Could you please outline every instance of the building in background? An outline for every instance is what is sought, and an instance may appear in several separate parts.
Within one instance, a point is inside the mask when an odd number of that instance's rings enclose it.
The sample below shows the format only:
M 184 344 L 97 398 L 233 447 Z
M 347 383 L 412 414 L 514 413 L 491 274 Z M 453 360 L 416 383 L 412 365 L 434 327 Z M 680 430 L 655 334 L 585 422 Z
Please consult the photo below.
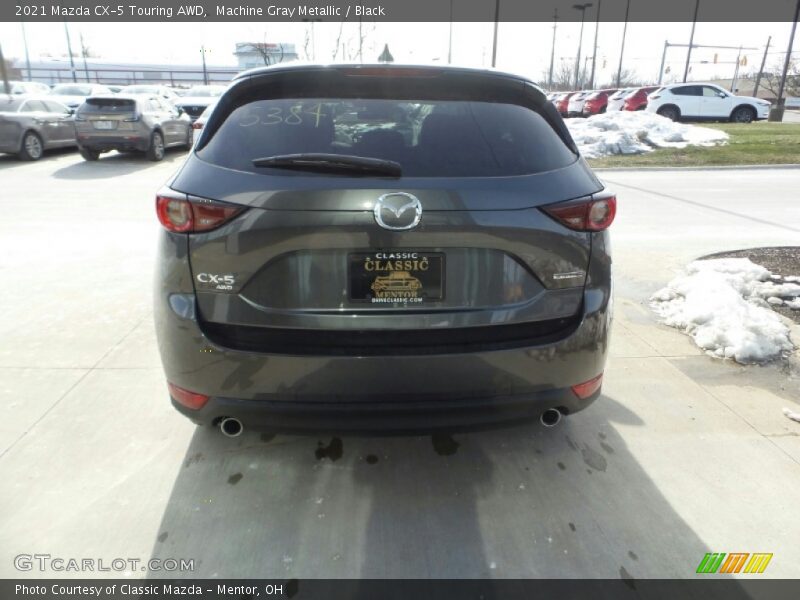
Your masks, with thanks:
M 297 60 L 298 56 L 295 47 L 294 43 L 270 43 L 245 42 L 236 44 L 236 49 L 234 53 L 237 59 L 237 63 L 241 69 L 247 69 Z

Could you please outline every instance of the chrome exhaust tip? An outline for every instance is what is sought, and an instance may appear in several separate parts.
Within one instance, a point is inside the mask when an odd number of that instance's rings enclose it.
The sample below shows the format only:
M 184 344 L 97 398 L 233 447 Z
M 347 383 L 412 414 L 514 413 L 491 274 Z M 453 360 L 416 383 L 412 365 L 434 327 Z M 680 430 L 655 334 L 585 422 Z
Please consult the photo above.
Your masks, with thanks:
M 554 427 L 560 422 L 562 415 L 559 410 L 554 408 L 550 408 L 543 412 L 540 418 L 541 424 L 545 427 Z
M 237 418 L 226 417 L 221 421 L 219 426 L 222 434 L 231 438 L 240 436 L 244 429 L 243 424 Z

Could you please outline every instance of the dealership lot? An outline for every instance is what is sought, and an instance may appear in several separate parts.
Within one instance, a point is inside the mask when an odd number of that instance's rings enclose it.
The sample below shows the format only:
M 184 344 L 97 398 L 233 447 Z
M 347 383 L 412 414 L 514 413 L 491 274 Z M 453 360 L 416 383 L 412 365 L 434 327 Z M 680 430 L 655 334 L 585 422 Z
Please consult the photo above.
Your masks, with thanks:
M 157 353 L 151 315 L 152 275 L 158 224 L 153 211 L 154 193 L 183 159 L 183 152 L 170 151 L 161 164 L 114 153 L 88 164 L 74 152 L 58 152 L 32 164 L 0 156 L 0 269 L 5 289 L 0 299 L 0 480 L 6 493 L 0 497 L 0 576 L 81 576 L 77 573 L 17 572 L 15 555 L 41 553 L 66 558 L 194 559 L 194 577 L 267 577 L 691 577 L 705 552 L 773 552 L 766 576 L 800 577 L 800 425 L 782 416 L 783 406 L 798 410 L 800 375 L 785 365 L 746 367 L 708 359 L 682 334 L 655 323 L 646 298 L 693 258 L 718 251 L 755 246 L 800 245 L 800 169 L 679 171 L 610 171 L 600 174 L 619 194 L 619 214 L 612 228 L 616 282 L 615 324 L 603 399 L 551 430 L 534 424 L 487 432 L 432 437 L 271 437 L 249 432 L 233 440 L 193 426 L 170 407 Z M 128 576 L 164 576 L 138 568 L 124 570 Z

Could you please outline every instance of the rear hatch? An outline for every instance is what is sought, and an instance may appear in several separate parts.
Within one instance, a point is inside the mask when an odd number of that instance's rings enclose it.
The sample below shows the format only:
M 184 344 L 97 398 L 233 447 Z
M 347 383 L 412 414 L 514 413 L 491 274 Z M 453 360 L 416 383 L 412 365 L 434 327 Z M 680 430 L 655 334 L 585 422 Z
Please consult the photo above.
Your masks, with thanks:
M 110 97 L 93 97 L 87 99 L 78 109 L 75 120 L 78 133 L 100 135 L 107 134 L 114 135 L 118 132 L 128 132 L 133 130 L 137 116 L 136 100 L 130 98 Z
M 563 123 L 543 94 L 527 82 L 492 74 L 446 70 L 365 70 L 327 68 L 256 75 L 233 86 L 210 119 L 196 149 L 169 187 L 199 205 L 212 200 L 244 208 L 233 220 L 210 232 L 186 235 L 200 318 L 208 331 L 246 337 L 248 328 L 279 328 L 310 331 L 427 330 L 533 324 L 541 334 L 564 326 L 579 316 L 592 234 L 568 230 L 537 207 L 596 193 L 603 188 L 577 153 Z

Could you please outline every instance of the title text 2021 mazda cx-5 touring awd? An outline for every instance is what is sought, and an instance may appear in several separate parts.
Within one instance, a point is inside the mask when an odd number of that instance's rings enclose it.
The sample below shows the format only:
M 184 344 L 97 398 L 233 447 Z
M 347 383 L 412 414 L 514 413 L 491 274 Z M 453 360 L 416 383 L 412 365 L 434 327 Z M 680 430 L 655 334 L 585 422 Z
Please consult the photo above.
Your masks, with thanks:
M 537 86 L 514 75 L 434 66 L 273 66 L 242 73 L 221 97 L 184 165 L 157 195 L 156 208 L 161 225 L 155 308 L 159 345 L 173 406 L 199 424 L 219 425 L 228 436 L 252 429 L 327 430 L 454 428 L 540 417 L 546 425 L 584 408 L 599 396 L 608 344 L 611 313 L 611 262 L 607 229 L 615 216 L 616 202 L 580 156 L 560 116 Z

